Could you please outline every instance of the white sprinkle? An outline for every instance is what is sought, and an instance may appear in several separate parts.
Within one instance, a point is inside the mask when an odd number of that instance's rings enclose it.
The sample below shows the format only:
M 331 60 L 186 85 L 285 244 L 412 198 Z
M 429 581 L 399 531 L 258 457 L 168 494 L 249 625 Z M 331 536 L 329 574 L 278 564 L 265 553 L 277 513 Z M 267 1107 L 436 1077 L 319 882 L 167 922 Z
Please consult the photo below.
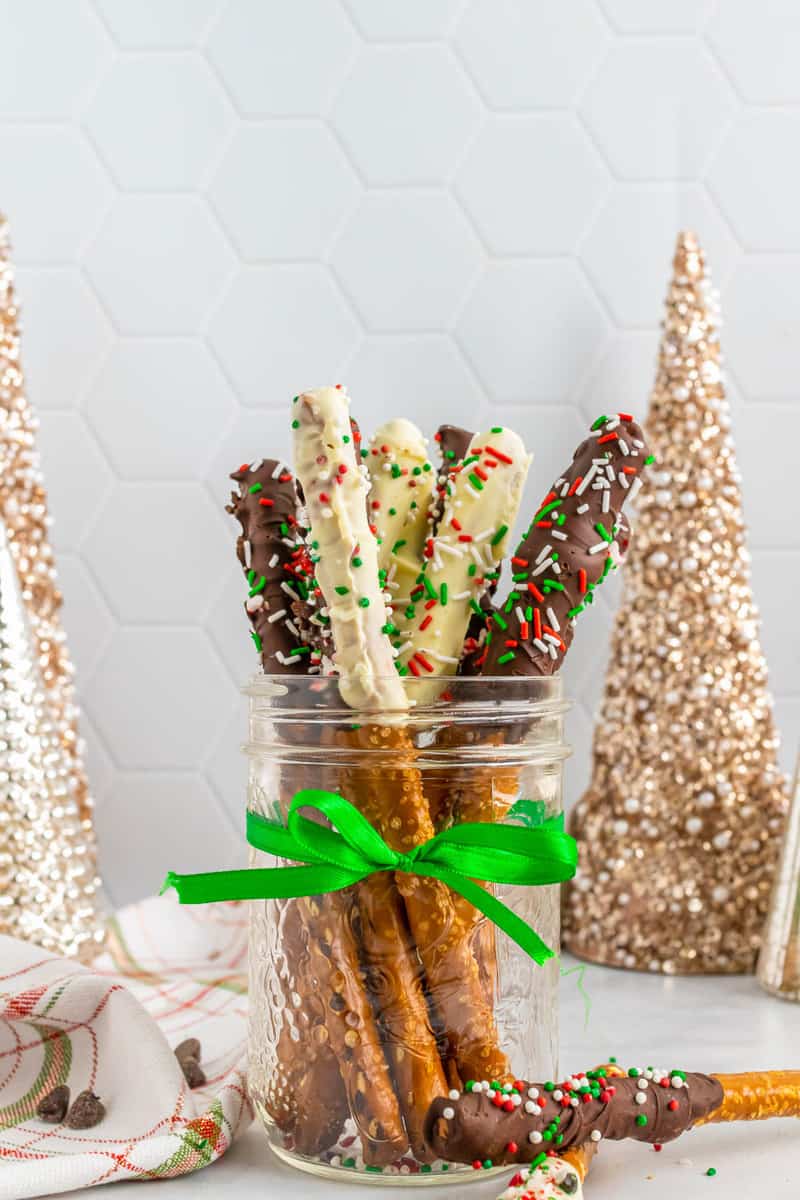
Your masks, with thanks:
M 517 620 L 521 623 L 525 622 L 525 617 L 522 609 L 517 605 L 514 610 Z
M 321 510 L 321 516 L 326 519 L 333 517 L 333 512 L 332 508 L 328 507 L 323 507 Z
M 273 569 L 279 562 L 279 555 L 274 552 L 269 561 L 268 566 Z
M 589 548 L 589 554 L 593 555 L 598 553 L 607 549 L 608 543 L 603 541 Z
M 280 586 L 285 593 L 290 596 L 292 600 L 297 600 L 297 595 L 293 589 L 289 585 L 286 581 L 281 581 Z
M 624 473 L 620 473 L 618 480 L 620 484 L 624 490 L 628 490 L 629 486 L 628 479 Z
M 275 468 L 272 473 L 272 478 L 276 479 L 283 473 L 288 472 L 288 467 L 285 467 L 282 461 L 278 460 Z
M 412 648 L 413 643 L 410 639 L 398 649 L 397 654 L 401 655 Z
M 283 617 L 287 615 L 287 610 L 284 608 L 277 611 L 271 614 L 268 618 L 268 623 L 274 623 Z
M 296 626 L 292 620 L 287 618 L 285 623 L 286 627 L 289 631 L 294 637 L 299 639 L 300 637 L 299 631 Z
M 461 545 L 456 546 L 444 540 L 441 540 L 435 544 L 435 552 L 440 550 L 456 557 L 460 557 L 464 554 Z
M 447 656 L 441 654 L 427 647 L 425 652 L 437 661 L 447 664 L 458 664 L 459 660 L 457 657 Z
M 589 507 L 588 503 L 585 503 L 577 507 L 576 512 L 581 515 L 587 511 L 588 511 Z
M 550 554 L 552 550 L 552 546 L 548 544 L 542 549 L 538 555 L 535 560 L 536 564 L 540 563 L 542 560 Z
M 301 661 L 302 656 L 294 654 L 287 657 L 283 655 L 281 651 L 277 651 L 276 656 L 282 665 L 293 665 L 293 664 Z
M 450 597 L 451 600 L 461 600 L 468 599 L 471 594 L 469 589 L 459 593 L 453 593 Z
M 537 1110 L 537 1106 L 531 1100 L 525 1101 L 525 1109 L 526 1113 L 533 1115 Z
M 647 1096 L 644 1091 L 640 1091 L 635 1094 L 634 1100 L 636 1104 L 641 1106 L 645 1104 L 647 1100 Z
M 621 438 L 619 438 L 618 441 L 619 448 L 621 449 L 623 454 L 627 456 L 630 452 L 629 448 L 626 442 Z
M 549 623 L 556 632 L 560 632 L 560 625 L 552 608 L 553 607 L 547 607 L 546 612 Z
M 598 1130 L 591 1130 L 590 1136 L 590 1140 L 595 1143 L 600 1141 L 602 1138 L 602 1133 Z
M 529 1098 L 533 1100 L 538 1099 L 540 1094 L 538 1088 L 532 1086 L 528 1089 L 527 1094 Z
M 569 536 L 560 530 L 551 530 L 551 536 L 558 540 L 563 541 L 567 541 Z
M 616 474 L 611 464 L 606 464 L 605 470 L 609 481 L 614 482 L 615 480 Z
M 610 494 L 609 490 L 605 490 L 602 497 L 601 507 L 601 511 L 605 513 L 609 512 L 610 506 Z
M 542 1142 L 543 1136 L 541 1132 L 537 1130 L 533 1130 L 529 1133 L 528 1138 L 529 1142 L 533 1144 L 538 1144 Z
M 532 577 L 536 577 L 542 574 L 550 567 L 552 560 L 545 560 L 547 561 L 540 562 L 539 566 L 536 567 L 532 573 Z
M 549 643 L 548 647 L 548 651 L 551 658 L 554 662 L 557 658 L 557 651 L 555 645 Z
M 629 491 L 630 499 L 633 500 L 637 494 L 641 487 L 642 483 L 641 479 L 638 475 L 634 480 L 631 486 Z
M 476 500 L 480 498 L 479 493 L 474 489 L 470 483 L 466 483 L 465 486 L 466 489 Z
M 554 574 L 559 575 L 561 574 L 561 567 L 559 563 L 554 560 L 552 564 L 552 570 Z
M 461 1098 L 461 1094 L 458 1090 L 454 1089 L 449 1092 L 448 1097 L 452 1100 L 458 1100 Z
M 575 490 L 575 495 L 582 495 L 588 487 L 597 469 L 596 465 L 592 465 L 587 472 L 580 484 Z
M 677 1076 L 673 1076 L 670 1081 L 672 1086 L 677 1089 L 681 1089 L 684 1085 L 684 1081 L 681 1077 Z
M 568 493 L 570 485 L 568 481 L 563 484 L 564 485 L 560 493 L 561 498 L 565 498 Z
M 492 535 L 494 531 L 490 528 L 481 532 L 477 534 L 473 535 L 473 542 L 483 542 Z
M 452 1107 L 448 1107 L 444 1108 L 442 1112 L 443 1117 L 447 1120 L 452 1120 L 455 1116 L 455 1111 Z
M 247 598 L 245 604 L 246 610 L 249 614 L 255 612 L 264 606 L 264 599 L 263 594 L 259 594 Z
M 545 641 L 555 646 L 560 646 L 560 640 L 552 634 L 546 632 L 543 636 Z
M 544 643 L 541 639 L 535 638 L 533 640 L 533 645 L 542 653 L 548 653 L 548 645 Z

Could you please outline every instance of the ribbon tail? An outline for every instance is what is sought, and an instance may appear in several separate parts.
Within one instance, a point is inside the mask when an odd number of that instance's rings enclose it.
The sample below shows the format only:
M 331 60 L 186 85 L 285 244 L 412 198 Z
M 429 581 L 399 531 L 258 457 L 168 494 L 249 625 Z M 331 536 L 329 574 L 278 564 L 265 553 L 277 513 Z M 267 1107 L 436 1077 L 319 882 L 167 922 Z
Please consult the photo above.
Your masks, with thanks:
M 494 895 L 460 873 L 433 863 L 417 863 L 414 873 L 437 878 L 461 895 L 505 933 L 540 966 L 554 957 L 554 951 L 548 947 L 538 933 Z
M 197 904 L 221 901 L 289 898 L 321 894 L 341 890 L 359 881 L 367 872 L 348 871 L 334 866 L 314 865 L 310 866 L 234 870 L 183 875 L 169 872 L 160 893 L 175 888 L 181 904 Z

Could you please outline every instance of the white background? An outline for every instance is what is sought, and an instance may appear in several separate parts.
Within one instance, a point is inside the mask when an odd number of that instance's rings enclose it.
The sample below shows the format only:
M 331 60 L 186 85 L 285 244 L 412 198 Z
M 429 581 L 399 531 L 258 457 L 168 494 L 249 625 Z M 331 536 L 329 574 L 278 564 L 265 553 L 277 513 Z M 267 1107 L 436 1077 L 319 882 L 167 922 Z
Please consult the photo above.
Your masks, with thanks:
M 288 399 L 303 386 L 345 381 L 365 429 L 398 412 L 418 420 L 431 432 L 445 418 L 476 427 L 502 420 L 522 432 L 537 456 L 528 501 L 533 505 L 595 414 L 620 407 L 644 414 L 675 233 L 683 225 L 697 229 L 721 285 L 729 379 L 763 631 L 787 765 L 794 755 L 800 711 L 796 460 L 800 437 L 800 7 L 792 0 L 567 0 L 0 0 L 0 207 L 12 221 L 30 394 L 38 409 L 69 635 L 77 667 L 106 882 L 116 903 L 153 891 L 167 869 L 230 865 L 240 857 L 243 716 L 236 688 L 254 664 L 243 615 L 232 520 L 222 512 L 227 473 L 243 460 L 286 451 Z M 602 686 L 612 587 L 577 639 L 567 670 L 572 694 L 570 800 L 586 785 L 592 714 Z

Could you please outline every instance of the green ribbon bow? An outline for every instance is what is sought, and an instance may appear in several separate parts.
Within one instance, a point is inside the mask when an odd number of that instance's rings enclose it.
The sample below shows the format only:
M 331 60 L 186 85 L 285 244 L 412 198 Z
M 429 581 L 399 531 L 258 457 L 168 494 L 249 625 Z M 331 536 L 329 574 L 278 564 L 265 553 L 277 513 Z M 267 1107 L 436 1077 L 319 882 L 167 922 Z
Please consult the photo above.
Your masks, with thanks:
M 174 886 L 182 903 L 285 898 L 323 894 L 347 888 L 377 872 L 392 871 L 439 879 L 470 902 L 523 949 L 540 966 L 554 954 L 533 929 L 489 891 L 473 881 L 538 886 L 565 881 L 576 873 L 577 845 L 563 830 L 563 817 L 546 819 L 533 828 L 489 823 L 465 823 L 449 828 L 407 853 L 394 852 L 357 809 L 342 796 L 322 790 L 306 789 L 296 792 L 288 812 L 286 825 L 247 811 L 247 841 L 258 850 L 305 865 L 250 869 L 186 875 L 168 874 L 162 892 Z M 317 810 L 331 825 L 322 825 L 301 815 L 301 808 Z

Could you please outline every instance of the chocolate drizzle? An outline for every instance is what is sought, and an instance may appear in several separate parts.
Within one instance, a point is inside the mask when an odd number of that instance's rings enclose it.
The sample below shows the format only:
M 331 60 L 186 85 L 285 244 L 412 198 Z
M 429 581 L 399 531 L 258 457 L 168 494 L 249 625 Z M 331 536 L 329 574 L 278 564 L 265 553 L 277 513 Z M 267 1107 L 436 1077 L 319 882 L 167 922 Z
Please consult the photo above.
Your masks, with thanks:
M 557 673 L 573 639 L 575 619 L 592 603 L 594 591 L 623 557 L 630 537 L 630 525 L 621 516 L 622 505 L 639 490 L 642 471 L 650 460 L 641 427 L 625 413 L 595 421 L 591 435 L 579 445 L 567 470 L 554 482 L 511 560 L 514 587 L 506 603 L 490 617 L 483 675 L 548 675 Z
M 673 1072 L 649 1078 L 644 1073 L 611 1079 L 598 1072 L 590 1072 L 559 1085 L 516 1082 L 512 1089 L 479 1090 L 479 1084 L 455 1098 L 438 1098 L 430 1108 L 425 1123 L 425 1137 L 433 1152 L 443 1159 L 456 1162 L 490 1162 L 494 1165 L 534 1162 L 550 1150 L 558 1154 L 593 1141 L 631 1139 L 656 1145 L 674 1140 L 701 1119 L 705 1119 L 723 1104 L 723 1086 L 712 1076 L 696 1073 Z

